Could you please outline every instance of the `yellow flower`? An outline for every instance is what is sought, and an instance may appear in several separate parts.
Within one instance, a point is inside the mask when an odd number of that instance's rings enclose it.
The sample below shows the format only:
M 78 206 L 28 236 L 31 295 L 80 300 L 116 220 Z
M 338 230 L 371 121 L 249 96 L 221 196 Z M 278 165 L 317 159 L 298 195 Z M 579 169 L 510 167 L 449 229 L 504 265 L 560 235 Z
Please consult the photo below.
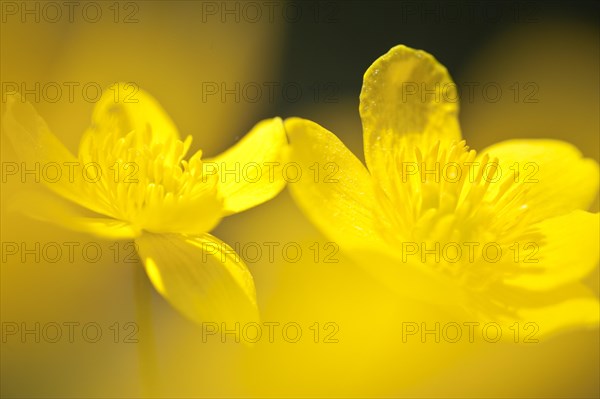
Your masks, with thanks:
M 131 85 L 120 83 L 108 89 L 95 106 L 91 125 L 82 138 L 77 158 L 52 134 L 44 121 L 29 104 L 16 95 L 9 96 L 2 127 L 23 164 L 23 168 L 49 170 L 42 180 L 50 190 L 35 190 L 34 194 L 23 192 L 14 199 L 18 207 L 31 217 L 110 239 L 133 239 L 148 275 L 156 289 L 179 311 L 193 321 L 241 322 L 258 320 L 258 313 L 254 283 L 251 275 L 239 256 L 226 244 L 208 233 L 223 217 L 258 205 L 276 196 L 285 186 L 282 176 L 265 169 L 247 179 L 236 171 L 251 163 L 266 169 L 281 161 L 287 142 L 280 118 L 261 121 L 237 144 L 222 154 L 204 162 L 200 150 L 184 161 L 193 137 L 182 140 L 174 124 L 158 103 L 148 94 L 140 90 L 133 95 Z M 219 174 L 219 170 L 229 171 L 229 175 Z
M 312 221 L 329 237 L 406 296 L 433 304 L 466 321 L 533 322 L 545 334 L 568 327 L 598 324 L 598 299 L 579 281 L 597 267 L 599 255 L 599 216 L 585 211 L 598 194 L 599 167 L 596 161 L 583 159 L 579 151 L 570 144 L 554 140 L 511 140 L 493 145 L 478 154 L 466 146 L 459 127 L 457 90 L 446 69 L 429 54 L 398 45 L 376 61 L 365 73 L 360 99 L 360 111 L 363 127 L 366 167 L 330 132 L 313 122 L 298 118 L 287 119 L 284 123 L 290 141 L 291 157 L 306 168 L 333 163 L 340 169 L 328 179 L 305 179 L 289 186 L 295 200 Z

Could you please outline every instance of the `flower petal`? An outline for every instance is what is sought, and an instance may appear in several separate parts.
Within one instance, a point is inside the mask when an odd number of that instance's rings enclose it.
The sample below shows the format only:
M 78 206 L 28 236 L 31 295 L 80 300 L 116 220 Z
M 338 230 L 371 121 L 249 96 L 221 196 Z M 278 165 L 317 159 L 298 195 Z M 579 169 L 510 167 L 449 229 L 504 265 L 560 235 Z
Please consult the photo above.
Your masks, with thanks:
M 145 144 L 151 147 L 155 145 L 179 139 L 179 133 L 174 123 L 158 102 L 149 94 L 132 83 L 117 83 L 104 90 L 100 99 L 96 104 L 93 111 L 91 128 L 84 136 L 81 141 L 80 152 L 85 149 L 89 135 L 96 135 L 96 140 L 100 140 L 99 136 L 107 135 L 116 131 L 123 135 L 135 131 L 135 139 L 132 146 L 140 146 Z
M 542 221 L 533 227 L 544 237 L 541 242 L 529 248 L 525 262 L 522 258 L 520 273 L 505 280 L 506 284 L 523 288 L 529 290 L 548 290 L 580 280 L 598 266 L 600 247 L 600 214 L 595 214 L 582 211 L 573 211 L 571 213 Z M 520 243 L 523 248 L 524 243 Z
M 297 182 L 290 182 L 288 186 L 297 204 L 320 230 L 341 245 L 360 245 L 369 248 L 373 244 L 380 243 L 375 224 L 376 220 L 375 216 L 376 202 L 371 177 L 364 166 L 344 145 L 336 136 L 319 125 L 311 121 L 298 118 L 291 118 L 285 120 L 285 128 L 290 140 L 291 153 L 290 160 L 300 165 L 301 177 Z
M 523 322 L 533 323 L 526 333 L 531 334 L 536 334 L 522 339 L 530 341 L 538 339 L 542 340 L 561 332 L 569 330 L 585 328 L 598 328 L 600 320 L 600 306 L 597 298 L 590 296 L 588 297 L 580 297 L 570 298 L 556 304 L 544 307 L 531 309 L 527 308 L 519 310 L 519 315 Z M 525 328 L 525 323 L 521 325 Z
M 583 158 L 579 150 L 571 144 L 562 141 L 537 139 L 538 140 L 509 140 L 492 145 L 481 152 L 479 159 L 489 153 L 490 159 L 497 157 L 500 168 L 496 176 L 501 176 L 501 180 L 492 186 L 499 188 L 506 179 L 511 179 L 527 186 L 527 205 L 532 218 L 529 222 L 536 222 L 546 218 L 564 214 L 576 209 L 587 210 L 598 194 L 599 176 L 599 165 L 595 160 Z M 490 189 L 490 195 L 495 195 L 495 191 Z
M 77 159 L 70 152 L 50 130 L 43 118 L 39 116 L 34 107 L 23 99 L 19 94 L 12 94 L 7 96 L 6 111 L 3 116 L 2 129 L 3 133 L 8 137 L 19 159 L 27 163 L 42 162 L 61 162 L 74 161 Z
M 92 213 L 44 189 L 18 191 L 9 200 L 9 206 L 13 211 L 17 211 L 27 216 L 40 221 L 47 222 L 75 231 L 82 232 L 94 235 L 98 237 L 109 239 L 132 239 L 140 234 L 136 229 L 126 222 L 110 218 L 99 217 L 90 215 Z
M 352 259 L 372 277 L 396 295 L 402 303 L 409 307 L 415 304 L 426 305 L 447 314 L 453 314 L 456 318 L 463 314 L 472 299 L 464 289 L 454 281 L 431 266 L 420 261 L 402 254 L 402 250 L 398 247 L 396 251 L 382 251 L 382 245 L 374 248 L 361 248 L 352 252 Z
M 557 333 L 584 327 L 597 328 L 600 316 L 598 298 L 588 287 L 581 283 L 574 283 L 549 291 L 539 292 L 506 286 L 492 293 L 494 301 L 504 303 L 504 309 L 509 311 L 491 319 L 501 321 L 506 327 L 506 331 L 515 329 L 514 323 L 519 321 L 521 333 L 527 334 L 531 339 L 547 338 Z M 533 342 L 522 336 L 521 342 Z
M 17 94 L 7 96 L 6 111 L 2 119 L 2 132 L 10 141 L 20 161 L 26 163 L 25 168 L 34 170 L 36 166 L 41 169 L 48 165 L 53 164 L 60 169 L 62 174 L 67 175 L 70 165 L 79 165 L 77 159 L 60 141 L 50 130 L 43 118 L 39 116 L 34 107 Z M 78 189 L 78 185 L 65 176 L 56 182 L 50 182 L 46 179 L 41 179 L 49 189 L 79 205 L 102 214 L 104 207 L 98 204 L 95 198 L 91 198 L 85 195 Z M 36 208 L 41 204 L 37 203 Z
M 281 172 L 283 163 L 286 158 L 287 141 L 280 117 L 261 121 L 241 140 L 225 152 L 213 158 L 204 161 L 206 172 L 219 174 L 219 191 L 223 197 L 225 212 L 230 213 L 237 213 L 258 205 L 275 197 L 285 186 L 284 176 Z
M 400 45 L 393 48 L 374 62 L 365 73 L 360 98 L 360 113 L 363 125 L 365 157 L 368 169 L 382 182 L 387 191 L 386 165 L 390 164 L 386 158 L 387 154 L 396 152 L 398 147 L 412 140 L 434 143 L 439 139 L 460 140 L 461 135 L 458 120 L 458 97 L 456 87 L 444 66 L 428 53 Z
M 227 244 L 208 234 L 200 236 L 188 236 L 176 234 L 162 235 L 147 233 L 136 239 L 140 256 L 145 266 L 148 275 L 157 290 L 180 312 L 194 322 L 242 323 L 259 321 L 253 278 L 239 256 Z

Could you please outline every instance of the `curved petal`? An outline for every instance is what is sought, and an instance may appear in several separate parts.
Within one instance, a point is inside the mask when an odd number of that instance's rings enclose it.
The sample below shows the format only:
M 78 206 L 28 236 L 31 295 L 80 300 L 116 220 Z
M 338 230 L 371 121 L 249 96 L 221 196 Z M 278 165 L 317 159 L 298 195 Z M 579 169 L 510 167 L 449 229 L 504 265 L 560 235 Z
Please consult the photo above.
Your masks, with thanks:
M 528 248 L 525 259 L 521 259 L 519 273 L 504 281 L 507 284 L 529 290 L 549 290 L 581 280 L 598 266 L 600 247 L 600 215 L 581 211 L 574 211 L 568 214 L 545 220 L 533 227 L 540 232 L 543 237 L 542 241 Z
M 23 161 L 28 163 L 39 162 L 61 162 L 74 161 L 77 159 L 71 153 L 50 130 L 43 118 L 38 115 L 34 107 L 23 99 L 19 94 L 12 94 L 7 96 L 6 110 L 3 116 L 2 127 L 2 131 L 9 139 L 18 157 Z
M 316 123 L 298 118 L 291 118 L 285 120 L 285 128 L 289 138 L 291 151 L 290 160 L 298 164 L 301 176 L 297 182 L 290 182 L 288 186 L 295 201 L 304 212 L 321 231 L 341 245 L 358 245 L 369 248 L 380 243 L 375 217 L 376 201 L 371 177 L 364 166 L 343 144 L 336 136 Z
M 393 48 L 374 62 L 365 73 L 360 98 L 360 113 L 363 125 L 365 158 L 368 167 L 372 174 L 382 181 L 387 191 L 386 165 L 390 164 L 386 158 L 387 154 L 399 152 L 398 146 L 402 146 L 412 141 L 434 143 L 438 140 L 460 140 L 461 136 L 458 120 L 458 96 L 456 87 L 445 68 L 430 54 L 401 45 Z
M 558 334 L 576 330 L 598 328 L 600 308 L 598 300 L 592 296 L 567 298 L 554 303 L 532 308 L 526 307 L 521 307 L 513 311 L 510 315 L 496 314 L 481 314 L 473 316 L 469 320 L 477 319 L 479 324 L 474 329 L 484 341 L 491 342 L 522 343 L 527 344 L 544 342 Z
M 523 309 L 518 312 L 521 319 L 525 322 L 534 323 L 529 330 L 529 334 L 539 331 L 538 337 L 532 336 L 528 339 L 547 338 L 557 333 L 575 329 L 588 328 L 598 328 L 600 320 L 600 306 L 597 298 L 591 297 L 586 298 L 571 298 L 557 304 L 535 309 Z
M 37 166 L 41 170 L 47 165 L 54 164 L 65 177 L 55 182 L 48 182 L 46 178 L 42 180 L 49 189 L 77 204 L 99 213 L 103 213 L 104 206 L 98 205 L 96 200 L 83 194 L 79 189 L 79 185 L 75 183 L 65 176 L 70 173 L 72 165 L 80 165 L 74 156 L 50 130 L 43 118 L 39 115 L 31 104 L 23 100 L 19 94 L 7 96 L 6 111 L 2 119 L 2 132 L 10 141 L 19 159 L 26 163 L 25 168 L 32 170 Z
M 255 125 L 249 133 L 231 148 L 216 157 L 204 161 L 204 168 L 209 174 L 214 173 L 219 175 L 219 191 L 223 197 L 225 212 L 230 213 L 237 213 L 258 205 L 275 197 L 286 186 L 282 170 L 286 157 L 287 141 L 281 118 L 274 118 L 261 121 Z
M 9 209 L 19 212 L 27 216 L 40 221 L 47 222 L 75 231 L 87 233 L 106 239 L 133 239 L 139 235 L 139 231 L 126 222 L 104 217 L 91 216 L 89 211 L 79 207 L 46 190 L 29 190 L 16 193 L 9 199 Z
M 140 233 L 132 226 L 126 222 L 114 219 L 89 215 L 90 212 L 46 190 L 29 190 L 17 192 L 10 197 L 8 206 L 11 211 L 19 212 L 33 219 L 54 224 L 70 230 L 91 234 L 98 237 L 114 240 L 125 240 L 137 237 Z
M 116 83 L 105 90 L 93 110 L 91 127 L 86 133 L 82 139 L 79 152 L 86 151 L 90 136 L 96 136 L 96 141 L 102 141 L 103 136 L 117 133 L 121 137 L 134 131 L 134 138 L 131 145 L 135 147 L 146 145 L 150 148 L 155 145 L 179 139 L 179 133 L 174 123 L 158 102 L 149 94 L 133 83 Z
M 489 154 L 490 159 L 497 158 L 499 167 L 497 174 L 500 178 L 498 182 L 490 186 L 490 195 L 494 195 L 501 188 L 503 182 L 510 179 L 525 186 L 527 206 L 531 224 L 546 218 L 564 214 L 576 209 L 587 210 L 598 194 L 599 176 L 599 165 L 595 160 L 583 158 L 579 150 L 571 144 L 556 140 L 524 140 L 520 139 L 501 142 L 484 149 L 479 156 L 479 159 Z
M 253 278 L 238 254 L 225 243 L 208 234 L 200 236 L 188 236 L 175 234 L 161 235 L 146 233 L 136 239 L 140 256 L 145 266 L 148 276 L 159 293 L 169 301 L 178 311 L 191 320 L 198 323 L 207 322 L 224 323 L 242 323 L 259 321 Z
M 362 248 L 351 252 L 352 259 L 372 277 L 400 298 L 401 302 L 410 306 L 418 304 L 427 304 L 431 309 L 435 309 L 458 318 L 464 314 L 464 309 L 470 305 L 469 301 L 472 300 L 464 289 L 454 281 L 436 270 L 432 265 L 420 262 L 412 257 L 403 255 L 400 247 L 395 251 L 382 251 L 382 248 L 375 248 L 367 249 Z
M 511 339 L 515 339 L 516 327 L 515 322 L 519 322 L 520 338 L 519 342 L 533 342 L 537 339 L 542 340 L 558 333 L 580 328 L 597 328 L 600 316 L 598 296 L 582 283 L 574 283 L 550 291 L 540 292 L 506 287 L 495 292 L 494 299 L 503 303 L 505 308 L 513 311 L 493 319 L 502 322 Z

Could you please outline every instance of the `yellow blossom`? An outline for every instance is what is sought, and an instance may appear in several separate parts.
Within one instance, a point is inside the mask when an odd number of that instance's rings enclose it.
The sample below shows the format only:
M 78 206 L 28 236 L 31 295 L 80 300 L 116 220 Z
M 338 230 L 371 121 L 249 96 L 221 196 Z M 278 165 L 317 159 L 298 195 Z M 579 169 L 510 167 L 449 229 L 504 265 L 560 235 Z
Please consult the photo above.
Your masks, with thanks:
M 108 239 L 133 239 L 150 280 L 155 287 L 176 309 L 193 321 L 241 322 L 258 320 L 255 289 L 252 277 L 246 266 L 233 249 L 209 233 L 223 217 L 258 205 L 276 196 L 285 186 L 282 176 L 263 169 L 259 178 L 245 179 L 239 175 L 226 178 L 218 173 L 222 169 L 235 171 L 251 162 L 264 167 L 281 161 L 287 143 L 281 118 L 274 118 L 260 122 L 236 145 L 213 159 L 203 161 L 201 150 L 184 160 L 193 138 L 189 136 L 182 140 L 175 125 L 155 99 L 140 89 L 133 97 L 127 84 L 121 83 L 107 89 L 94 108 L 91 124 L 80 142 L 78 156 L 74 156 L 53 134 L 31 105 L 17 95 L 9 96 L 2 126 L 4 134 L 8 137 L 25 168 L 31 168 L 35 165 L 61 167 L 64 173 L 61 179 L 43 179 L 46 188 L 16 193 L 14 200 L 17 207 L 31 217 Z
M 308 179 L 290 185 L 291 192 L 300 207 L 322 231 L 372 271 L 407 297 L 432 304 L 465 321 L 486 320 L 501 323 L 534 322 L 542 335 L 570 327 L 597 326 L 599 314 L 597 297 L 580 281 L 599 265 L 599 215 L 586 211 L 598 194 L 599 167 L 596 161 L 582 158 L 581 153 L 570 144 L 555 140 L 511 140 L 495 144 L 478 153 L 468 147 L 462 137 L 458 120 L 458 97 L 456 87 L 445 68 L 429 54 L 398 45 L 381 57 L 366 71 L 360 98 L 360 111 L 363 127 L 366 167 L 329 131 L 313 122 L 298 118 L 287 119 L 284 123 L 290 142 L 292 158 L 307 168 L 316 163 L 335 163 L 339 168 L 334 180 Z

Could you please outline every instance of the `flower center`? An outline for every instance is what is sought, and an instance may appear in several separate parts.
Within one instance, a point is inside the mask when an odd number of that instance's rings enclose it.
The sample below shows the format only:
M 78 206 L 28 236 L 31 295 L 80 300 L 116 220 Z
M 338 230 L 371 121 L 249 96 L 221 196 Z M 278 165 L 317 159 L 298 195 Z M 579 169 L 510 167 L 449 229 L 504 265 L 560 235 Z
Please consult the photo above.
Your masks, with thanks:
M 81 144 L 79 154 L 80 162 L 89 169 L 96 169 L 95 176 L 82 183 L 83 192 L 94 198 L 95 202 L 101 204 L 103 212 L 117 219 L 127 221 L 137 228 L 152 231 L 179 231 L 189 224 L 190 212 L 198 213 L 211 208 L 218 200 L 215 176 L 208 176 L 203 173 L 201 151 L 196 152 L 188 161 L 182 160 L 190 146 L 192 139 L 189 135 L 184 142 L 175 137 L 157 137 L 148 129 L 144 132 L 131 131 L 123 135 L 119 129 L 112 129 L 106 132 L 88 131 Z
M 408 138 L 396 147 L 400 150 L 389 154 L 387 171 L 390 179 L 389 189 L 379 197 L 386 220 L 391 220 L 385 234 L 393 248 L 401 251 L 403 260 L 427 263 L 467 282 L 477 281 L 480 286 L 501 278 L 500 273 L 510 273 L 516 267 L 499 267 L 498 262 L 503 264 L 519 250 L 512 245 L 525 245 L 523 239 L 533 234 L 527 229 L 530 211 L 527 202 L 528 186 L 521 183 L 517 172 L 503 169 L 497 159 L 491 159 L 488 154 L 478 157 L 475 151 L 468 148 L 463 141 L 450 141 L 425 142 L 416 137 Z

